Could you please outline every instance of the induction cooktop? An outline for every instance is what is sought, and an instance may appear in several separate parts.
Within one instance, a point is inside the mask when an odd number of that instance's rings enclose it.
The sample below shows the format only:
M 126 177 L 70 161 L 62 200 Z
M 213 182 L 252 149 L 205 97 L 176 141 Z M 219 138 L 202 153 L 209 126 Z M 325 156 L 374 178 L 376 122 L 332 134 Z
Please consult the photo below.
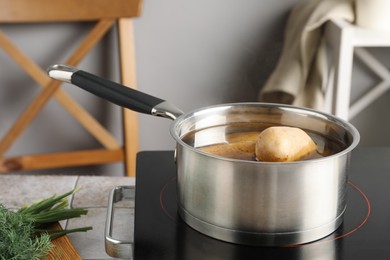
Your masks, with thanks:
M 342 225 L 331 235 L 311 243 L 300 245 L 289 245 L 278 247 L 245 246 L 222 241 L 206 236 L 193 229 L 183 222 L 177 213 L 176 180 L 176 171 L 173 152 L 169 151 L 149 152 L 140 152 L 137 159 L 134 246 L 134 259 L 178 259 L 182 260 L 193 259 L 219 259 L 223 260 L 236 259 L 356 259 L 390 259 L 390 201 L 390 161 L 390 151 L 379 149 L 359 149 L 353 154 L 348 186 L 347 208 Z

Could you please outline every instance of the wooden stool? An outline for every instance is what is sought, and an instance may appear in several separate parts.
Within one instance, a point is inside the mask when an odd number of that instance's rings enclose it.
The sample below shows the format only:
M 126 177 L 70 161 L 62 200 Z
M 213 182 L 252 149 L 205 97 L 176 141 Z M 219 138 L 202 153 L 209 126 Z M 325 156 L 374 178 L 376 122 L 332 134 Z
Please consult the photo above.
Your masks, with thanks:
M 138 117 L 133 111 L 123 110 L 123 123 L 124 143 L 120 144 L 109 131 L 105 128 L 81 106 L 68 95 L 60 89 L 61 83 L 50 79 L 43 70 L 30 58 L 23 53 L 4 33 L 0 30 L 0 47 L 32 78 L 41 86 L 42 90 L 20 116 L 10 129 L 0 141 L 0 172 L 11 172 L 21 170 L 47 169 L 110 163 L 123 161 L 125 165 L 126 176 L 135 176 L 135 160 L 138 149 Z M 132 22 L 131 18 L 139 16 L 141 11 L 141 0 L 117 0 L 113 1 L 101 0 L 36 0 L 32 1 L 24 0 L 0 0 L 0 24 L 11 24 L 44 23 L 69 22 L 87 22 L 96 21 L 96 24 L 83 40 L 75 51 L 64 63 L 73 66 L 77 66 L 91 49 L 95 46 L 112 27 L 117 25 L 119 48 L 121 83 L 127 86 L 135 87 L 135 65 Z M 23 155 L 11 158 L 6 156 L 7 151 L 23 132 L 52 97 L 58 102 L 94 137 L 101 143 L 103 148 L 99 149 L 31 155 Z

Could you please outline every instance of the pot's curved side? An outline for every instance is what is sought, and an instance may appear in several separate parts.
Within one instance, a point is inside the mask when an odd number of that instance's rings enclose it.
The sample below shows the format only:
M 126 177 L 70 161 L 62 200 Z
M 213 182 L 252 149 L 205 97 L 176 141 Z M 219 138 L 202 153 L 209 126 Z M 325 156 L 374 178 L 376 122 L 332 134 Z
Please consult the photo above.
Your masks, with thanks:
M 177 143 L 176 153 L 179 214 L 185 222 L 195 229 L 209 236 L 226 241 L 241 244 L 274 246 L 305 243 L 319 239 L 335 231 L 342 222 L 346 204 L 348 172 L 351 153 L 359 141 L 359 135 L 356 129 L 349 123 L 335 117 L 311 110 L 280 105 L 254 103 L 219 106 L 204 109 L 179 117 L 171 127 L 171 132 Z M 317 159 L 287 163 L 257 162 L 230 159 L 207 154 L 182 141 L 181 137 L 191 131 L 238 122 L 263 122 L 269 124 L 296 126 L 326 136 L 345 145 L 345 149 L 333 155 Z M 208 143 L 207 137 L 213 139 L 221 134 L 201 135 L 201 143 Z M 229 128 L 221 128 L 223 133 Z
M 319 239 L 335 231 L 342 222 L 342 217 L 346 208 L 347 163 L 349 154 L 329 160 L 323 160 L 311 163 L 287 165 L 277 164 L 260 167 L 256 164 L 234 163 L 205 156 L 179 146 L 177 152 L 177 157 L 179 213 L 185 222 L 198 231 L 215 238 L 234 243 L 254 245 L 267 245 L 272 246 L 305 243 Z

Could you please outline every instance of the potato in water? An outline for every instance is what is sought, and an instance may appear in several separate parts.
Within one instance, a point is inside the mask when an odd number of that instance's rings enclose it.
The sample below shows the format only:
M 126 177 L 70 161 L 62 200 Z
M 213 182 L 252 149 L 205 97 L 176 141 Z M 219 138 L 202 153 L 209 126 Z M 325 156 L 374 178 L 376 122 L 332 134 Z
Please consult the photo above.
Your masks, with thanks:
M 256 149 L 255 147 L 256 158 L 258 161 L 275 162 L 291 162 L 300 160 L 316 151 L 317 146 L 308 134 L 300 128 L 280 126 L 273 127 L 269 127 L 260 133 L 256 142 Z
M 245 160 L 255 160 L 255 144 L 259 134 L 259 132 L 246 132 L 244 133 L 240 133 L 230 134 L 228 137 L 228 143 L 217 144 L 209 146 L 201 147 L 200 150 L 208 153 L 225 157 L 230 158 Z

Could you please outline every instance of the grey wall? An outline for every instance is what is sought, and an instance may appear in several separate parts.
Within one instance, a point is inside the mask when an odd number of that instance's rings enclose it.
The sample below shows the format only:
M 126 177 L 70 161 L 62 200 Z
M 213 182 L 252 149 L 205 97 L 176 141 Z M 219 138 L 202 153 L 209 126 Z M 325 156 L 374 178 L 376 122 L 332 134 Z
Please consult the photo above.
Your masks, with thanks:
M 228 102 L 256 101 L 258 91 L 270 74 L 278 59 L 283 42 L 283 32 L 288 12 L 299 0 L 248 0 L 244 1 L 216 0 L 181 1 L 177 0 L 151 1 L 145 0 L 142 15 L 134 21 L 135 30 L 138 89 L 170 101 L 185 111 L 204 106 Z M 17 155 L 20 151 L 30 153 L 69 149 L 76 147 L 98 147 L 97 143 L 54 101 L 50 101 L 39 117 L 35 119 L 32 126 L 23 134 L 22 139 L 13 145 L 8 155 Z M 26 26 L 1 25 L 1 30 L 5 31 L 15 43 L 44 68 L 54 63 L 65 62 L 67 57 L 74 47 L 73 40 L 80 41 L 82 35 L 91 25 L 74 24 L 70 25 L 60 24 L 55 28 L 45 25 L 39 24 Z M 0 135 L 4 135 L 15 119 L 25 108 L 27 102 L 37 95 L 39 88 L 0 50 Z M 366 145 L 386 145 L 390 143 L 385 137 L 389 127 L 383 123 L 385 115 L 378 116 L 378 110 L 387 110 L 388 93 L 370 108 L 352 121 L 362 133 L 362 143 Z M 140 138 L 141 150 L 159 150 L 174 149 L 174 143 L 169 134 L 170 120 L 140 114 Z M 101 45 L 96 47 L 78 67 L 114 80 L 118 80 L 115 49 L 116 43 L 115 35 L 112 31 Z M 81 103 L 104 124 L 114 131 L 118 138 L 122 138 L 118 126 L 120 118 L 117 107 L 71 86 L 66 86 L 65 90 Z M 375 78 L 357 64 L 354 70 L 354 84 L 361 88 L 374 82 Z M 378 56 L 386 56 L 386 50 L 379 50 Z M 380 129 L 373 127 L 377 122 L 382 122 Z M 109 171 L 118 171 L 117 167 Z
M 282 44 L 283 30 L 287 14 L 292 5 L 299 1 L 265 1 L 251 0 L 243 2 L 239 1 L 213 0 L 187 1 L 169 0 L 167 1 L 145 1 L 143 16 L 135 21 L 138 74 L 138 83 L 140 89 L 164 98 L 175 104 L 186 111 L 209 105 L 227 102 L 255 101 L 259 87 L 263 84 L 277 60 Z M 141 115 L 141 149 L 173 149 L 173 144 L 168 132 L 170 121 L 148 117 Z

